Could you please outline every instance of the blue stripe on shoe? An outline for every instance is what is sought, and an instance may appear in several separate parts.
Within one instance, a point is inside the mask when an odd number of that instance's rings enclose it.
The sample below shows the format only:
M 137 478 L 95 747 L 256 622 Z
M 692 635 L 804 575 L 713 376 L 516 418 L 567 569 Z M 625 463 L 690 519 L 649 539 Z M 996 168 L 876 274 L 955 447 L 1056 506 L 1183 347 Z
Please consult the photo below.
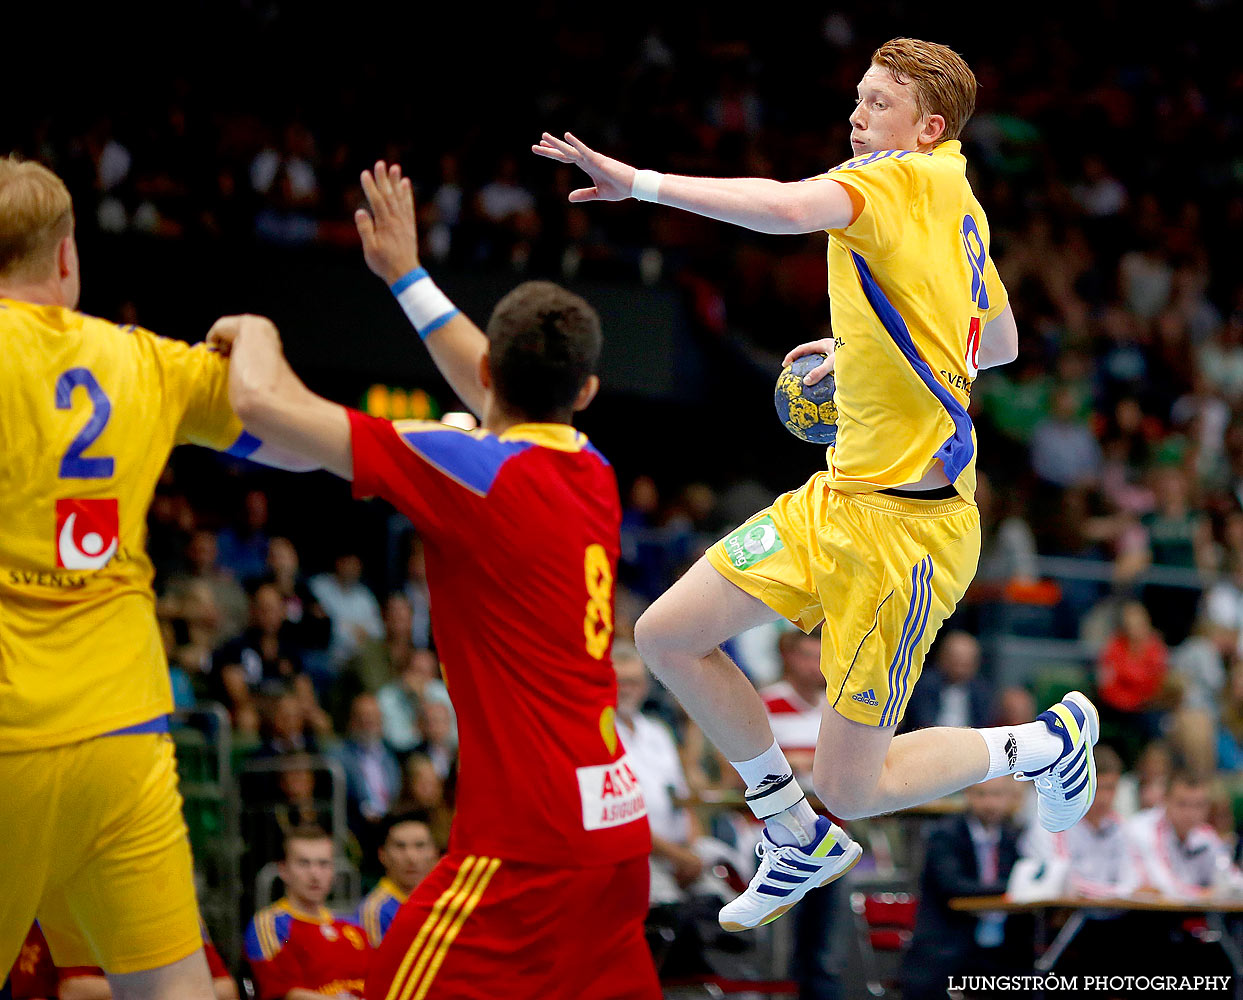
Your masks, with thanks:
M 1063 742 L 1063 755 L 1071 753 L 1074 748 L 1072 739 L 1063 721 L 1050 709 L 1038 715 L 1037 721 L 1043 722 L 1050 731 L 1060 737 Z
M 822 870 L 821 866 L 807 865 L 792 859 L 783 859 L 783 863 L 799 870 L 811 873 L 816 873 Z
M 762 884 L 758 887 L 757 892 L 763 894 L 778 897 L 785 897 L 791 894 L 794 889 L 784 889 L 766 884 Z
M 1085 774 L 1080 782 L 1073 788 L 1066 791 L 1064 796 L 1066 800 L 1071 800 L 1082 791 L 1086 788 L 1089 782 L 1090 774 Z
M 797 875 L 776 871 L 771 871 L 766 877 L 771 880 L 783 882 L 789 884 L 800 885 L 806 881 L 811 875 Z
M 1087 761 L 1086 754 L 1080 754 L 1067 768 L 1063 779 L 1063 786 L 1068 785 L 1077 781 L 1087 765 Z
M 1076 703 L 1064 699 L 1060 704 L 1067 708 L 1075 719 L 1080 729 L 1085 735 L 1087 734 L 1086 715 Z
M 840 843 L 836 843 L 832 849 L 830 849 L 826 856 L 829 857 L 833 857 L 838 856 L 844 853 L 844 848 Z

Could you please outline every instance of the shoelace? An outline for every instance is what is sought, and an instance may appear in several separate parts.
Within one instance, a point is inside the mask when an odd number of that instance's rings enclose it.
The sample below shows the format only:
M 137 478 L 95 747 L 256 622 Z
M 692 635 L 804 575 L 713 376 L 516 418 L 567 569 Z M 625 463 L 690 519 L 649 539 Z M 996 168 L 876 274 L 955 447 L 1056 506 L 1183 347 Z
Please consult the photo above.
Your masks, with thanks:
M 762 874 L 764 861 L 768 862 L 770 869 L 776 869 L 799 877 L 805 880 L 811 874 L 790 864 L 786 860 L 786 854 L 796 850 L 788 845 L 781 845 L 771 848 L 762 838 L 755 846 L 755 851 L 757 858 L 761 859 L 761 870 L 756 874 Z

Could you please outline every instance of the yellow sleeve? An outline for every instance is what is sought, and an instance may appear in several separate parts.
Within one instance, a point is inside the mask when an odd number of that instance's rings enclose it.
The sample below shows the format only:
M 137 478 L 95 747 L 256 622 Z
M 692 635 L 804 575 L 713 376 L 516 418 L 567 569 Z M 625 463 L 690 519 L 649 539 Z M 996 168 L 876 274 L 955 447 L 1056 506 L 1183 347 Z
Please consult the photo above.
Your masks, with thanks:
M 991 254 L 985 263 L 984 278 L 990 308 L 986 311 L 984 323 L 986 324 L 1001 314 L 1005 309 L 1008 303 L 1008 293 L 1001 279 Z
M 900 245 L 905 227 L 910 219 L 916 191 L 917 177 L 905 151 L 888 151 L 851 160 L 821 176 L 838 182 L 846 188 L 856 209 L 855 219 L 846 228 L 829 231 L 836 239 L 868 260 L 882 260 L 892 255 Z
M 249 438 L 231 407 L 228 396 L 228 362 L 201 343 L 193 346 L 180 341 L 149 334 L 165 388 L 165 403 L 170 414 L 177 416 L 176 444 L 190 443 L 232 453 L 239 447 L 245 452 L 245 443 Z

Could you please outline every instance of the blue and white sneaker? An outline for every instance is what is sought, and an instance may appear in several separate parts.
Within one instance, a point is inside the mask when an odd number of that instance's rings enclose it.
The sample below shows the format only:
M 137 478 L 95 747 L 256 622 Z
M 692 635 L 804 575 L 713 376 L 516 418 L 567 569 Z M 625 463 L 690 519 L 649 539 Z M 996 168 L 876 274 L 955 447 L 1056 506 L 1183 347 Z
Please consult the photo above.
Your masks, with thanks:
M 1080 692 L 1074 690 L 1038 718 L 1055 734 L 1061 737 L 1064 747 L 1062 754 L 1052 765 L 1037 772 L 1015 774 L 1016 780 L 1032 780 L 1038 793 L 1037 816 L 1044 829 L 1054 833 L 1066 830 L 1082 819 L 1092 804 L 1096 793 L 1097 779 L 1093 748 L 1099 738 L 1099 716 L 1092 702 Z
M 777 845 L 765 830 L 755 850 L 761 861 L 757 872 L 744 892 L 719 911 L 719 924 L 725 931 L 736 932 L 752 929 L 776 920 L 788 911 L 812 889 L 826 885 L 845 874 L 858 862 L 863 849 L 827 817 L 819 816 L 816 825 L 816 837 L 805 847 Z

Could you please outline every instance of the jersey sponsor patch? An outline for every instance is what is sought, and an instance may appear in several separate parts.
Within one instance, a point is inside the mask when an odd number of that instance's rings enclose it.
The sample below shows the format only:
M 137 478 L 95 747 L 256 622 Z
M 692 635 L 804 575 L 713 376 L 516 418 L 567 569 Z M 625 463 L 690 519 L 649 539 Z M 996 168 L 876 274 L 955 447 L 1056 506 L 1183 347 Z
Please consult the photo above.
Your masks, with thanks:
M 80 570 L 97 570 L 105 566 L 116 553 L 119 545 L 119 524 L 118 501 L 114 498 L 101 499 L 57 499 L 56 507 L 57 568 Z
M 733 566 L 739 570 L 746 570 L 763 559 L 784 548 L 784 543 L 776 529 L 771 516 L 767 515 L 739 528 L 724 539 L 724 545 L 728 556 Z
M 627 755 L 610 764 L 576 768 L 583 811 L 583 828 L 589 831 L 619 826 L 647 816 L 646 806 L 639 780 L 630 766 Z

